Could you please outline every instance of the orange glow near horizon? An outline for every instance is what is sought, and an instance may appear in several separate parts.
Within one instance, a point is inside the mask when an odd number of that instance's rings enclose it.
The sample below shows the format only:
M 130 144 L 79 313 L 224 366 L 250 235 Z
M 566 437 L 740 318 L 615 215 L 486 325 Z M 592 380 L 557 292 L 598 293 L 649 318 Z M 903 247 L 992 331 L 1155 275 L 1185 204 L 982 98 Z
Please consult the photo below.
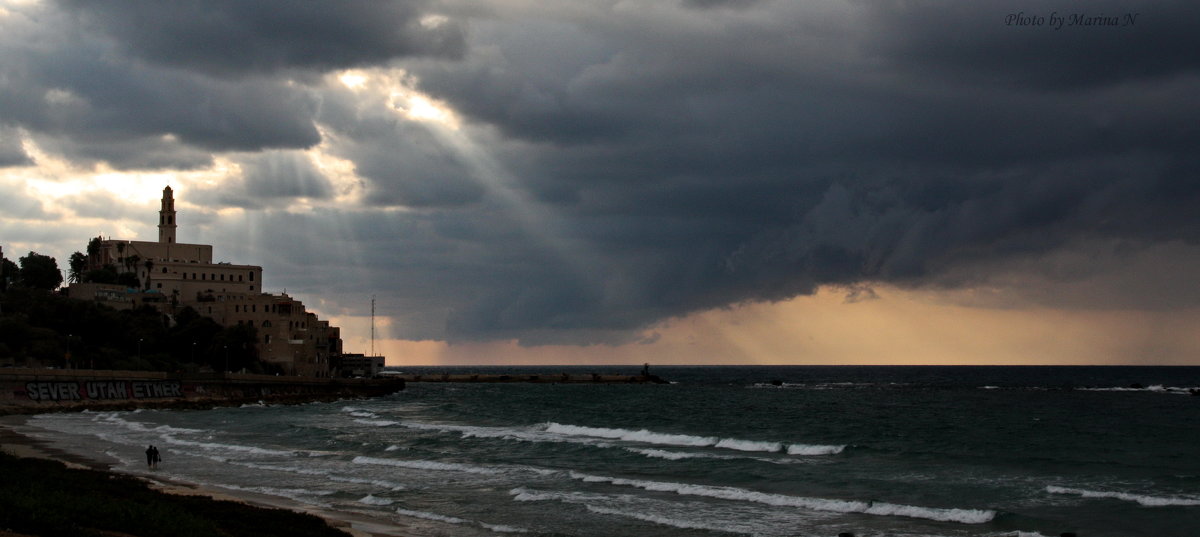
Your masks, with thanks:
M 1048 308 L 994 309 L 955 305 L 935 293 L 886 288 L 877 289 L 881 298 L 846 304 L 843 292 L 833 289 L 777 303 L 758 303 L 702 312 L 658 324 L 645 332 L 654 342 L 580 346 L 558 345 L 522 346 L 513 341 L 451 344 L 444 341 L 376 340 L 376 351 L 385 355 L 389 366 L 422 365 L 681 365 L 996 365 L 1192 365 L 1200 355 L 1200 334 L 1185 328 L 1200 320 L 1200 311 L 1061 310 Z M 366 351 L 363 338 L 344 335 L 348 352 Z

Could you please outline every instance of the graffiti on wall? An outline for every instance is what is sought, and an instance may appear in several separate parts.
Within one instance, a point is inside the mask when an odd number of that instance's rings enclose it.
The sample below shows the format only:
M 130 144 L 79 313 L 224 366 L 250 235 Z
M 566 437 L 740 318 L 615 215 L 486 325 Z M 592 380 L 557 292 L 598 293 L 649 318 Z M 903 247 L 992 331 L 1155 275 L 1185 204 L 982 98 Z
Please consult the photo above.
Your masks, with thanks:
M 26 383 L 26 394 L 32 401 L 66 401 L 89 400 L 141 399 L 183 397 L 180 381 L 165 380 L 163 381 L 91 381 L 79 382 L 75 381 L 35 382 Z

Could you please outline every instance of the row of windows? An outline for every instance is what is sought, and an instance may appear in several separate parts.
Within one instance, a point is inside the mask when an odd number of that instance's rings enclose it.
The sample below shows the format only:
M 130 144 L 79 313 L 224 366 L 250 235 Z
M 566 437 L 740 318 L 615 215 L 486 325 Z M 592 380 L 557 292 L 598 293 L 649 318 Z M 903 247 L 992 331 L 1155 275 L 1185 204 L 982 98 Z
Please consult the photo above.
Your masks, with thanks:
M 271 322 L 268 320 L 264 320 L 261 325 L 261 327 L 268 328 L 272 326 Z M 254 326 L 254 320 L 248 320 L 244 323 L 250 326 Z M 243 324 L 243 320 L 238 320 L 237 322 L 238 326 Z
M 209 274 L 201 273 L 191 273 L 189 278 L 189 273 L 182 273 L 182 279 L 189 279 L 195 280 L 197 279 L 205 281 L 209 280 L 218 281 L 218 274 L 212 273 L 210 279 Z M 254 272 L 249 272 L 248 281 L 254 281 Z M 225 274 L 219 274 L 219 281 L 226 281 Z M 242 275 L 237 275 L 237 281 L 240 282 L 244 281 Z M 162 270 L 163 273 L 167 273 L 167 269 L 165 266 Z M 229 275 L 229 281 L 233 281 L 233 275 Z
M 264 312 L 272 313 L 291 314 L 290 308 L 285 309 L 281 307 L 277 308 L 277 306 L 273 304 L 264 305 Z M 253 304 L 248 306 L 235 304 L 235 313 L 240 313 L 244 312 L 257 313 L 257 305 Z

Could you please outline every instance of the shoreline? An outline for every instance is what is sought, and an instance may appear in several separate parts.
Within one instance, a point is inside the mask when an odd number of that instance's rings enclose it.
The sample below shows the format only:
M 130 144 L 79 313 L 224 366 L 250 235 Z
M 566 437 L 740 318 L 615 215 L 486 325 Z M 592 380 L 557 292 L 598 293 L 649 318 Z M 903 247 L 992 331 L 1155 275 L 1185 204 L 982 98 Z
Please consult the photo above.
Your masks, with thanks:
M 103 460 L 104 454 L 89 456 L 56 448 L 52 443 L 28 434 L 20 429 L 28 426 L 30 414 L 0 415 L 0 452 L 23 459 L 35 459 L 59 462 L 69 469 L 93 470 L 137 479 L 145 483 L 155 492 L 166 495 L 207 497 L 219 501 L 235 502 L 256 509 L 282 509 L 318 517 L 329 527 L 353 537 L 405 537 L 403 525 L 354 513 L 323 509 L 285 498 L 247 491 L 233 491 L 218 487 L 123 472 L 113 469 L 110 463 Z M 11 535 L 26 535 L 18 532 Z M 7 535 L 0 530 L 0 536 Z

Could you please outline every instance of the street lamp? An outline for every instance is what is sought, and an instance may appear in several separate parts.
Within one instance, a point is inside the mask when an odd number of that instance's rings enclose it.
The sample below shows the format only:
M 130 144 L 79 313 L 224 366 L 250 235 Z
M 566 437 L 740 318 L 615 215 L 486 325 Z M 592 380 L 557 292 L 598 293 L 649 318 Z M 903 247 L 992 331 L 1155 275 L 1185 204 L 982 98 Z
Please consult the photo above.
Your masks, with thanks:
M 139 338 L 138 343 L 138 352 L 137 356 L 140 363 L 142 356 L 142 343 L 144 340 L 143 338 Z
M 224 355 L 225 363 L 224 369 L 225 373 L 228 373 L 229 369 L 228 362 L 228 347 L 229 346 L 225 345 L 223 347 L 224 351 Z

